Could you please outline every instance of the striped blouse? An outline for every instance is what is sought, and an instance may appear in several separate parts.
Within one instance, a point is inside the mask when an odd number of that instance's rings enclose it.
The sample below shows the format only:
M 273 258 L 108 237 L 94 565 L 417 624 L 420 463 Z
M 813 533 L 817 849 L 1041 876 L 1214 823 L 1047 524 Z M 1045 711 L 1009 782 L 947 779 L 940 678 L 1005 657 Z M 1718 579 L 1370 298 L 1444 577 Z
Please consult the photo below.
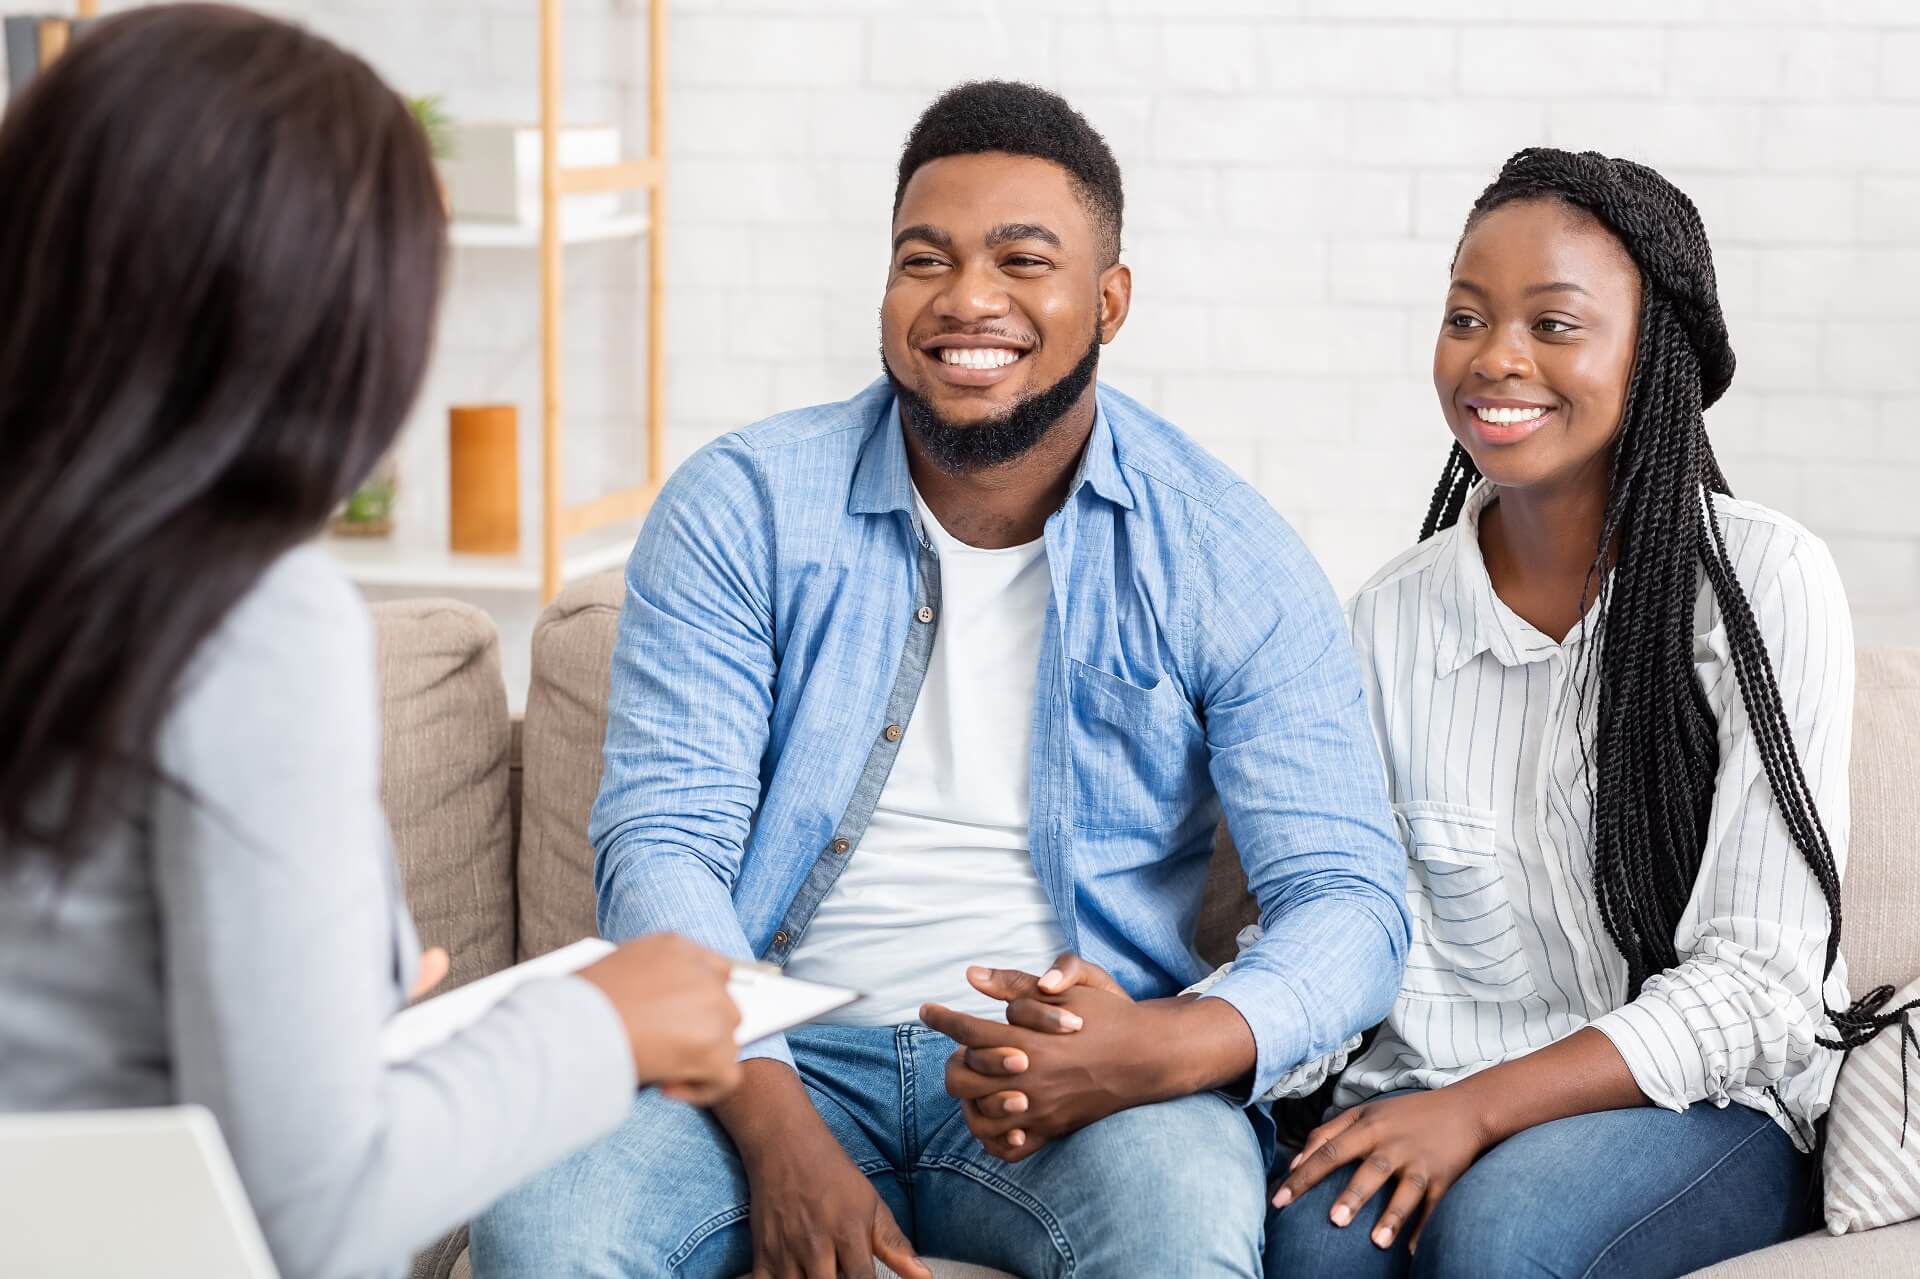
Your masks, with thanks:
M 1593 613 L 1559 644 L 1521 619 L 1496 596 L 1478 546 L 1478 518 L 1493 493 L 1484 482 L 1469 498 L 1459 523 L 1398 557 L 1356 595 L 1349 612 L 1407 859 L 1413 939 L 1402 991 L 1371 1047 L 1346 1067 L 1334 1099 L 1342 1108 L 1395 1088 L 1437 1088 L 1593 1025 L 1611 1040 L 1649 1100 L 1676 1112 L 1697 1101 L 1736 1102 L 1771 1114 L 1803 1149 L 1831 1094 L 1840 1054 L 1816 1046 L 1815 1033 L 1829 1033 L 1822 1004 L 1822 972 L 1829 922 L 1819 886 L 1787 832 L 1749 729 L 1719 609 L 1703 581 L 1695 612 L 1693 662 L 1718 724 L 1720 771 L 1695 895 L 1675 929 L 1679 965 L 1649 978 L 1637 996 L 1627 989 L 1627 964 L 1607 933 L 1592 887 L 1593 808 L 1578 716 L 1591 729 L 1594 698 L 1580 699 L 1580 665 Z M 1715 496 L 1731 562 L 1756 616 L 1814 799 L 1843 869 L 1849 824 L 1848 772 L 1854 675 L 1852 629 L 1841 582 L 1825 545 L 1794 522 L 1755 504 Z M 1843 963 L 1824 982 L 1827 1006 L 1847 1006 Z

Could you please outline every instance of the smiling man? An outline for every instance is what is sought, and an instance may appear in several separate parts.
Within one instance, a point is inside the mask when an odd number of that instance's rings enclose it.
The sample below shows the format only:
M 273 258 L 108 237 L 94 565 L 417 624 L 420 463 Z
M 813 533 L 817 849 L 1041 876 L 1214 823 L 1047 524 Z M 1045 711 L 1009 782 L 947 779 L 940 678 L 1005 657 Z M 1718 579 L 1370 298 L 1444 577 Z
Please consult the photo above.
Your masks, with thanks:
M 848 402 L 787 413 L 714 442 L 670 479 L 634 552 L 613 671 L 605 775 L 592 823 L 602 930 L 611 939 L 673 929 L 734 955 L 867 993 L 835 1020 L 750 1049 L 744 1088 L 709 1117 L 654 1094 L 640 1097 L 624 1130 L 504 1200 L 473 1229 L 473 1259 L 482 1275 L 868 1276 L 877 1257 L 904 1275 L 924 1275 L 915 1251 L 985 1263 L 1025 1276 L 1257 1276 L 1266 1163 L 1257 1123 L 1219 1088 L 1256 1093 L 1386 1014 L 1407 944 L 1402 862 L 1340 609 L 1302 543 L 1254 492 L 1163 420 L 1095 381 L 1100 352 L 1128 318 L 1132 275 L 1118 260 L 1123 196 L 1118 168 L 1100 136 L 1060 98 L 1031 86 L 982 82 L 948 92 L 919 119 L 900 161 L 881 327 L 884 378 Z M 972 966 L 1040 972 L 1065 953 L 1085 954 L 1126 988 L 1080 1033 L 1030 1044 L 1079 1084 L 1060 1124 L 1016 1135 L 944 1093 L 954 1042 L 920 1017 L 967 1034 L 1004 1024 L 1008 987 Z M 1204 999 L 1173 998 L 1208 969 L 1192 948 L 1213 831 L 1225 804 L 1268 932 Z

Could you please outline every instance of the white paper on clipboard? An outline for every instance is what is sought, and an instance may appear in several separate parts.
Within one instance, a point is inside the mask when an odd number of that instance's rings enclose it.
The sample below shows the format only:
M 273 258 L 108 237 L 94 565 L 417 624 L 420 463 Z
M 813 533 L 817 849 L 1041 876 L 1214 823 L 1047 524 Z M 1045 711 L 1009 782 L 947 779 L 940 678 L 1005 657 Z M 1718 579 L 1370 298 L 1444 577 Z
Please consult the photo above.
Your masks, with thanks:
M 498 1002 L 527 981 L 572 974 L 612 952 L 615 947 L 602 939 L 588 938 L 468 984 L 460 989 L 427 1000 L 399 1012 L 384 1026 L 381 1041 L 383 1059 L 390 1064 L 410 1060 L 478 1021 Z M 735 1041 L 744 1046 L 816 1019 L 860 999 L 859 992 L 787 978 L 776 970 L 753 965 L 735 965 L 727 990 L 742 1014 Z

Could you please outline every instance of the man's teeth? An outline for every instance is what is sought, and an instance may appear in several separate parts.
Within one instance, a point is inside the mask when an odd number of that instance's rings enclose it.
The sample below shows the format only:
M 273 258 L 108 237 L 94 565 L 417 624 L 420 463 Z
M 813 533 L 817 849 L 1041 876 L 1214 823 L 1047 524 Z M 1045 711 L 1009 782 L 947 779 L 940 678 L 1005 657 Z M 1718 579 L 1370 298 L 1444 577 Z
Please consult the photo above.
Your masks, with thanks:
M 940 355 L 944 363 L 968 368 L 989 369 L 1005 366 L 1020 358 L 1021 352 L 1006 348 L 982 348 L 946 347 L 940 349 Z
M 1534 421 L 1550 410 L 1543 407 L 1511 408 L 1498 408 L 1476 407 L 1474 411 L 1481 421 L 1488 424 L 1507 425 L 1524 423 Z

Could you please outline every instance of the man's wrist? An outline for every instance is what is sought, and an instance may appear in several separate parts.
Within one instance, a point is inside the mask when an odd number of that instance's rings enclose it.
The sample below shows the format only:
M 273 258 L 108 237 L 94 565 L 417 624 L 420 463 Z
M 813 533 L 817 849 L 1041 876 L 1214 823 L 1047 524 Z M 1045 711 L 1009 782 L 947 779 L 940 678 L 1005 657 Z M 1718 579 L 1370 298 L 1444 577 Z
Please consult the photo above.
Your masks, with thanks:
M 820 1118 L 796 1072 L 782 1061 L 761 1057 L 744 1063 L 742 1084 L 732 1096 L 713 1107 L 713 1115 L 727 1133 L 749 1172 L 772 1158 L 813 1146 L 819 1138 L 838 1145 Z
M 1237 1009 L 1223 999 L 1181 997 L 1143 1002 L 1157 1020 L 1146 1039 L 1154 1048 L 1143 1056 L 1143 1090 L 1153 1093 L 1147 1100 L 1160 1101 L 1228 1087 L 1251 1076 L 1258 1056 L 1253 1032 Z

